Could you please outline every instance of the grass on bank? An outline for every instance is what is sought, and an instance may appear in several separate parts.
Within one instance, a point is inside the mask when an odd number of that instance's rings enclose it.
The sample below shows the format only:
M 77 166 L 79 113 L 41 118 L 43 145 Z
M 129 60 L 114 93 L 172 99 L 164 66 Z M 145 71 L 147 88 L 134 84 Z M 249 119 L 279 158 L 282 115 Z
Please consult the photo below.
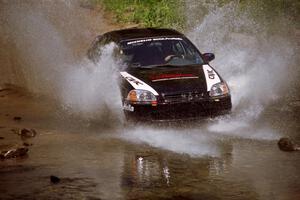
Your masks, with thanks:
M 185 10 L 188 3 L 196 6 L 210 4 L 219 7 L 225 6 L 227 4 L 232 3 L 237 4 L 241 13 L 247 12 L 254 21 L 267 27 L 278 27 L 275 23 L 281 23 L 277 21 L 284 19 L 287 26 L 293 26 L 300 27 L 299 19 L 300 7 L 300 1 L 290 0 L 268 0 L 264 1 L 258 0 L 214 0 L 210 1 L 204 0 L 188 0 L 190 1 L 182 0 L 91 0 L 93 3 L 101 5 L 107 12 L 112 14 L 113 18 L 111 20 L 120 24 L 135 24 L 140 27 L 156 27 L 173 28 L 182 31 L 189 29 L 187 21 L 187 16 L 189 13 Z M 269 30 L 275 32 L 279 30 Z M 205 7 L 201 8 L 205 10 Z
M 183 30 L 185 23 L 185 18 L 183 13 L 184 5 L 184 1 L 176 0 L 94 0 L 96 4 L 101 4 L 105 9 L 106 11 L 111 12 L 115 16 L 114 20 L 118 23 L 132 24 L 136 24 L 140 27 L 158 27 L 173 28 Z
M 217 0 L 218 2 L 218 6 L 222 6 L 232 2 L 238 3 L 241 12 L 245 11 L 247 9 L 251 11 L 251 17 L 256 20 L 259 21 L 264 21 L 268 23 L 276 23 L 277 18 L 285 18 L 289 20 L 290 20 L 291 25 L 295 24 L 299 26 L 300 8 L 300 1 L 298 0 Z

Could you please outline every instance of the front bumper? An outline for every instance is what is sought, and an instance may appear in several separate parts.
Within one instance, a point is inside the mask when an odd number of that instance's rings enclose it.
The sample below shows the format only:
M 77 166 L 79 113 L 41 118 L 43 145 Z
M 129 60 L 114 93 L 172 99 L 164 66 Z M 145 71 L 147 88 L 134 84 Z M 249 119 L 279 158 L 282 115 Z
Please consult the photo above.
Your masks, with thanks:
M 232 107 L 231 98 L 229 95 L 224 97 L 216 98 L 204 99 L 200 101 L 193 102 L 185 101 L 187 102 L 165 103 L 159 103 L 155 106 L 149 105 L 144 105 L 132 104 L 125 102 L 125 106 L 130 109 L 123 110 L 127 119 L 140 121 L 145 120 L 177 120 L 193 119 L 202 117 L 206 117 L 219 115 L 229 113 Z

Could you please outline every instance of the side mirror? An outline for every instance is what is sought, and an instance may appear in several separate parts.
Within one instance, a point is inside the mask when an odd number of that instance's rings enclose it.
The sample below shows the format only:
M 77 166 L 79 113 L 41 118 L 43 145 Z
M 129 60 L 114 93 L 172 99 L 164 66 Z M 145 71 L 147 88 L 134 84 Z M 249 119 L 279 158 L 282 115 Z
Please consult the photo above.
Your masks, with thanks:
M 204 52 L 203 57 L 207 63 L 208 62 L 209 62 L 215 59 L 215 55 L 212 53 L 205 53 Z

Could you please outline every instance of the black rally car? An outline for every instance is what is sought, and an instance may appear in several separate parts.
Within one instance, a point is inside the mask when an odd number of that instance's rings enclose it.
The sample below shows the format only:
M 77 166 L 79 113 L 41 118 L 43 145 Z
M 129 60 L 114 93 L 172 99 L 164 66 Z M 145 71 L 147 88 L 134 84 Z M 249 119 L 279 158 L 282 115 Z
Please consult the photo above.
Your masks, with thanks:
M 135 118 L 139 120 L 164 120 L 196 118 L 200 116 L 207 116 L 226 113 L 230 111 L 232 106 L 230 92 L 226 83 L 216 71 L 210 66 L 209 62 L 214 59 L 214 54 L 210 53 L 206 53 L 202 54 L 183 34 L 171 29 L 159 29 L 149 28 L 141 29 L 133 28 L 129 29 L 118 30 L 106 33 L 97 37 L 88 52 L 88 57 L 96 63 L 101 54 L 101 50 L 103 46 L 112 42 L 116 44 L 114 55 L 120 61 L 121 90 L 124 113 L 129 118 Z

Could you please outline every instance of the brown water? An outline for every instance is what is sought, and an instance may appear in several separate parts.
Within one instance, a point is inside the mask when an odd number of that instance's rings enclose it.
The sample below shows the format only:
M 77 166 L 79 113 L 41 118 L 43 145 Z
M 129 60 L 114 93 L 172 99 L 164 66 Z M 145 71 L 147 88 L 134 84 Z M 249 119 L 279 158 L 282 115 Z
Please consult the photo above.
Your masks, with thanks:
M 115 75 L 115 64 L 109 56 L 104 56 L 99 64 L 94 65 L 84 60 L 84 52 L 96 34 L 115 28 L 100 13 L 80 6 L 80 1 L 7 1 L 1 0 L 0 5 L 1 34 L 0 43 L 3 47 L 0 51 L 0 83 L 9 83 L 19 85 L 22 89 L 16 88 L 0 91 L 0 136 L 4 137 L 0 142 L 0 150 L 7 150 L 24 142 L 10 129 L 27 127 L 36 129 L 38 133 L 36 137 L 25 141 L 32 144 L 26 157 L 0 161 L 0 199 L 171 199 L 267 199 L 289 200 L 300 199 L 300 152 L 283 152 L 278 149 L 277 142 L 280 137 L 289 136 L 300 144 L 300 119 L 298 54 L 299 50 L 294 35 L 289 36 L 242 33 L 234 29 L 242 27 L 260 29 L 247 18 L 237 18 L 232 14 L 235 8 L 230 5 L 210 12 L 187 33 L 200 49 L 215 51 L 217 57 L 213 64 L 228 82 L 232 90 L 234 109 L 231 115 L 213 119 L 167 124 L 150 124 L 124 125 L 120 106 L 118 100 L 117 83 L 111 74 Z M 53 185 L 50 181 L 50 174 L 61 178 L 60 183 Z M 14 116 L 22 116 L 21 122 L 13 120 Z M 111 47 L 105 50 L 110 53 Z M 7 87 L 1 85 L 0 90 Z
M 256 135 L 260 130 L 254 127 L 243 131 L 224 135 L 217 132 L 200 132 L 212 122 L 206 121 L 201 121 L 196 124 L 189 124 L 183 123 L 181 127 L 174 128 L 169 126 L 157 128 L 144 125 L 136 127 L 130 126 L 111 128 L 103 128 L 98 123 L 88 125 L 72 119 L 64 120 L 65 115 L 61 113 L 56 115 L 57 109 L 54 105 L 40 98 L 36 99 L 27 95 L 22 95 L 16 92 L 7 93 L 1 92 L 5 96 L 0 98 L 0 134 L 6 138 L 0 141 L 1 147 L 5 148 L 12 144 L 22 144 L 21 139 L 9 130 L 13 128 L 22 127 L 31 127 L 37 129 L 38 135 L 34 138 L 26 141 L 32 144 L 27 157 L 0 161 L 0 189 L 1 199 L 290 199 L 299 199 L 300 191 L 300 152 L 289 153 L 280 151 L 277 146 L 277 138 L 286 134 L 299 139 L 299 117 L 300 109 L 299 105 L 292 105 L 289 112 L 283 113 L 287 122 L 280 117 L 268 116 L 274 124 L 269 126 L 281 133 L 273 137 L 264 137 L 264 131 Z M 61 177 L 61 182 L 57 184 L 50 183 L 50 175 Z M 18 123 L 11 118 L 15 116 L 22 116 L 22 120 Z M 257 136 L 251 139 L 251 134 Z

